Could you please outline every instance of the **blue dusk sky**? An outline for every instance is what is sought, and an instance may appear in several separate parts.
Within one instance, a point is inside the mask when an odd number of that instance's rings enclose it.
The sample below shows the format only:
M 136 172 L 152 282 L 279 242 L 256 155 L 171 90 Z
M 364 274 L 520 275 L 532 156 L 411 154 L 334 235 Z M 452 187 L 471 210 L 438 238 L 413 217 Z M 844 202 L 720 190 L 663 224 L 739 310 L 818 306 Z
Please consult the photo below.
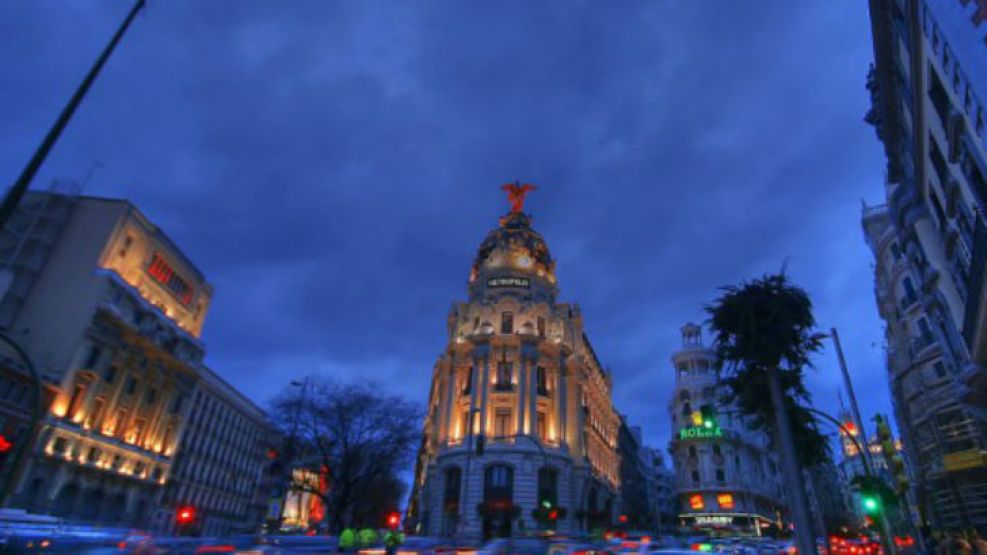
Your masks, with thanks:
M 614 405 L 643 429 L 647 442 L 664 449 L 671 434 L 667 403 L 674 380 L 669 356 L 680 345 L 679 326 L 706 318 L 703 309 L 721 287 L 786 267 L 793 280 L 810 291 L 821 327 L 838 326 L 865 415 L 891 411 L 883 361 L 883 327 L 874 305 L 872 258 L 860 229 L 861 201 L 883 203 L 884 155 L 872 129 L 861 120 L 870 105 L 864 78 L 873 56 L 866 2 L 689 0 L 669 1 L 440 2 L 153 0 L 135 22 L 39 174 L 33 188 L 46 188 L 54 178 L 85 179 L 86 194 L 128 198 L 173 238 L 216 286 L 204 333 L 208 364 L 262 406 L 291 380 L 313 373 L 345 380 L 371 380 L 425 403 L 432 365 L 445 346 L 445 317 L 452 302 L 465 299 L 469 267 L 480 241 L 509 207 L 498 185 L 517 179 L 539 185 L 526 206 L 556 259 L 562 301 L 579 303 L 596 352 L 614 374 Z M 131 5 L 129 1 L 34 0 L 5 2 L 0 28 L 0 176 L 12 182 Z M 830 348 L 818 354 L 808 379 L 818 407 L 835 412 L 840 381 L 835 353 Z

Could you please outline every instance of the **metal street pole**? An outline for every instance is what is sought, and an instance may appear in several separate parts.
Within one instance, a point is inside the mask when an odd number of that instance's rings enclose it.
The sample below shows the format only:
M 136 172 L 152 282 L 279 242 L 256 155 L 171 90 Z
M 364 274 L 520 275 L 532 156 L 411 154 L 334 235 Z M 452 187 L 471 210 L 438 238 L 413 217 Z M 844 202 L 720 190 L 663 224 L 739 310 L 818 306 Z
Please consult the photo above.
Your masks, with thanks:
M 855 394 L 849 374 L 836 327 L 832 327 L 830 336 L 833 341 L 837 354 L 845 389 L 846 389 L 856 425 L 865 445 L 868 449 L 864 449 L 861 453 L 864 461 L 869 461 L 870 456 L 869 449 L 869 443 L 863 421 L 861 417 Z
M 126 18 L 109 43 L 104 49 L 82 82 L 68 102 L 18 178 L 8 191 L 0 207 L 0 230 L 2 230 L 28 188 L 35 175 L 58 139 L 84 97 L 138 12 L 145 6 L 146 0 L 137 0 Z
M 774 428 L 784 477 L 790 490 L 789 494 L 790 508 L 796 523 L 795 536 L 798 552 L 802 554 L 816 554 L 817 550 L 813 536 L 809 510 L 802 472 L 797 460 L 790 420 L 780 379 L 778 368 L 769 368 L 768 384 L 774 415 Z

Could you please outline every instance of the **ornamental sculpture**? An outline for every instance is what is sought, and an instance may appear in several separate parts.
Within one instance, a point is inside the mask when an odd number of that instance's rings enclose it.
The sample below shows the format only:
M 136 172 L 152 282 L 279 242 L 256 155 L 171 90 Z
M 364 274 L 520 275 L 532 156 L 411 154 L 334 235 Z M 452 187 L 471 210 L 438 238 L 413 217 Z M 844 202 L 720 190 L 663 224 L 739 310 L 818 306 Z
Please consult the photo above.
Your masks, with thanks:
M 521 184 L 517 181 L 502 185 L 501 190 L 508 192 L 508 199 L 511 205 L 511 213 L 521 213 L 526 196 L 529 192 L 538 189 L 534 184 Z

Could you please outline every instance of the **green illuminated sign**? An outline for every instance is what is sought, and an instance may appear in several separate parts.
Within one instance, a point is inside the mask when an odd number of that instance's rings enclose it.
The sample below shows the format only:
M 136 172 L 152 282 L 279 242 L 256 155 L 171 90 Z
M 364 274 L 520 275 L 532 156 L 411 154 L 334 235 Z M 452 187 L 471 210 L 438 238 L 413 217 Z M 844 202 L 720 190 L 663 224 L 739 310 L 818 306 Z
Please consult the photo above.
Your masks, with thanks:
M 723 437 L 722 429 L 718 426 L 709 427 L 703 426 L 694 426 L 680 429 L 679 436 L 680 440 L 700 439 L 719 438 Z

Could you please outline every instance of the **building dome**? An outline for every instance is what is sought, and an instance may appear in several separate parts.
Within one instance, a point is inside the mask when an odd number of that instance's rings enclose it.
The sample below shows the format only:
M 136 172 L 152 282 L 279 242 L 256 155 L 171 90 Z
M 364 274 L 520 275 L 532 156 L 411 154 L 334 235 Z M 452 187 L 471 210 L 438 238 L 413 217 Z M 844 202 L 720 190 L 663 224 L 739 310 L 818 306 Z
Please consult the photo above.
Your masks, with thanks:
M 471 269 L 469 281 L 471 297 L 490 290 L 544 290 L 553 293 L 556 281 L 555 272 L 555 263 L 542 236 L 531 228 L 531 217 L 521 212 L 511 212 L 500 218 L 500 225 L 491 231 L 481 243 Z

